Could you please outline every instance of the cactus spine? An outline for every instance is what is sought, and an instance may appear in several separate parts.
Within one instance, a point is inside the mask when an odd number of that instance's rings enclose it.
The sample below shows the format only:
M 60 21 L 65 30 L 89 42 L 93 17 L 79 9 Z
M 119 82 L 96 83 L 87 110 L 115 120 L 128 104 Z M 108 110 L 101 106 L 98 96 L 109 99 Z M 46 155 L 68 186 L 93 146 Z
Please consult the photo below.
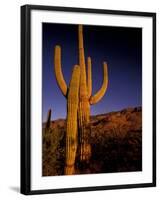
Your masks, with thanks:
M 69 88 L 68 88 L 63 76 L 61 65 L 61 49 L 59 45 L 56 45 L 55 50 L 54 58 L 55 74 L 58 85 L 62 93 L 67 99 L 67 136 L 68 138 L 66 144 L 66 165 L 65 174 L 70 174 L 74 173 L 74 167 L 73 167 L 75 160 L 76 146 L 74 142 L 74 153 L 71 154 L 72 144 L 71 140 L 69 138 L 74 135 L 74 140 L 75 142 L 75 136 L 79 138 L 80 147 L 79 151 L 80 153 L 79 157 L 81 162 L 88 162 L 90 158 L 91 154 L 91 147 L 89 143 L 89 137 L 86 130 L 90 121 L 90 105 L 96 104 L 101 100 L 105 93 L 107 89 L 108 83 L 108 77 L 107 64 L 105 61 L 103 64 L 103 82 L 101 87 L 95 95 L 91 96 L 92 90 L 92 77 L 91 72 L 92 70 L 91 59 L 89 56 L 87 59 L 87 66 L 88 70 L 86 75 L 86 69 L 85 58 L 83 38 L 83 29 L 82 25 L 78 25 L 78 40 L 79 62 L 80 74 L 79 81 L 79 85 L 74 80 L 74 71 L 72 77 Z M 71 89 L 71 85 L 78 94 L 76 92 L 76 98 L 70 99 L 72 95 L 70 97 Z M 73 105 L 78 103 L 78 107 L 73 106 L 71 110 L 71 104 L 69 104 L 69 98 Z M 69 112 L 74 114 L 72 115 L 72 119 L 71 121 Z M 78 129 L 78 133 L 75 134 L 75 130 L 77 132 Z M 74 84 L 76 84 L 76 86 L 73 87 Z M 79 96 L 77 101 L 77 95 Z M 75 88 L 80 88 L 76 90 Z M 70 165 L 70 170 L 68 169 Z M 73 88 L 72 91 L 73 93 Z

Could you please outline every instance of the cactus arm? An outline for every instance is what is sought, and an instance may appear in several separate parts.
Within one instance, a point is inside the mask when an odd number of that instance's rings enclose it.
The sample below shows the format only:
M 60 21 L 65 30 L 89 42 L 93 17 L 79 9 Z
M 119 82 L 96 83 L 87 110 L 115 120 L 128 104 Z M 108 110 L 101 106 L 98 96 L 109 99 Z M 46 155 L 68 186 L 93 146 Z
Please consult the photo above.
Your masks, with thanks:
M 88 98 L 90 98 L 92 93 L 92 72 L 91 63 L 91 59 L 89 56 L 87 60 L 88 75 L 87 81 L 88 93 Z
M 67 105 L 67 119 L 66 140 L 66 158 L 65 171 L 65 175 L 69 175 L 74 174 L 74 167 L 76 155 L 77 145 L 77 113 L 79 101 L 79 90 L 80 72 L 80 67 L 77 65 L 75 65 L 73 70 L 71 79 L 67 98 L 68 98 Z
M 54 57 L 54 66 L 55 74 L 58 85 L 61 90 L 62 94 L 66 97 L 67 93 L 67 85 L 64 79 L 61 66 L 61 47 L 58 45 L 55 46 Z
M 105 61 L 103 64 L 103 81 L 102 85 L 100 89 L 95 95 L 91 96 L 90 100 L 90 104 L 92 105 L 95 104 L 101 100 L 105 93 L 107 89 L 108 85 L 108 71 L 107 64 Z

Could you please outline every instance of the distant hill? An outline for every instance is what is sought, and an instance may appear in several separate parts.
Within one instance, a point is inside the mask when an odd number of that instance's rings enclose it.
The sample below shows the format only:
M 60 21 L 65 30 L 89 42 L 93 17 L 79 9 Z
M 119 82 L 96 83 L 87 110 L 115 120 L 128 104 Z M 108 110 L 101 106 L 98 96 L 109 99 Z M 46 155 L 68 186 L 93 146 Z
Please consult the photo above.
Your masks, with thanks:
M 91 116 L 90 127 L 90 141 L 92 148 L 92 156 L 89 165 L 84 168 L 83 170 L 79 168 L 78 163 L 76 174 L 97 173 L 122 172 L 135 171 L 142 171 L 142 107 L 135 107 L 133 108 L 127 108 L 120 111 L 114 112 L 93 116 Z M 43 132 L 43 176 L 54 175 L 61 175 L 63 174 L 65 151 L 65 128 L 66 124 L 64 119 L 57 119 L 59 120 L 52 121 L 50 127 L 50 132 L 47 134 Z M 45 127 L 45 122 L 42 126 Z M 46 143 L 49 143 L 48 148 Z
M 140 129 L 141 131 L 142 121 L 142 108 L 140 107 L 136 107 L 134 108 L 130 108 L 124 109 L 120 111 L 111 112 L 109 113 L 92 116 L 90 118 L 91 122 L 90 125 L 94 127 L 99 127 L 97 126 L 104 124 L 103 129 L 107 131 L 113 128 L 113 126 L 117 126 L 114 128 L 118 128 L 118 126 L 122 127 L 123 126 L 128 129 L 134 129 L 132 130 Z M 56 120 L 51 122 L 51 128 L 55 128 L 59 127 L 60 128 L 65 127 L 65 124 L 66 120 L 64 119 L 58 119 Z M 43 127 L 45 127 L 45 123 L 43 123 Z

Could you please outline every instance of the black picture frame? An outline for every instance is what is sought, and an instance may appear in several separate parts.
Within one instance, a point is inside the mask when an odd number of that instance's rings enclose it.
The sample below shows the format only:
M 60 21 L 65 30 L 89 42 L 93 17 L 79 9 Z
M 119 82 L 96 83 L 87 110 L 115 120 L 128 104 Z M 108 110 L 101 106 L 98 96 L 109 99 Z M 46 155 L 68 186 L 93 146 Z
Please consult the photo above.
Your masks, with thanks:
M 60 7 L 49 6 L 39 5 L 25 5 L 21 7 L 21 184 L 21 190 L 20 188 L 21 193 L 26 195 L 41 194 L 57 193 L 74 192 L 99 190 L 118 189 L 136 188 L 145 187 L 152 187 L 156 186 L 156 13 L 130 11 L 108 10 L 96 9 L 82 8 Z M 31 47 L 31 11 L 33 10 L 58 11 L 71 12 L 99 14 L 106 14 L 128 16 L 134 16 L 151 17 L 153 22 L 152 33 L 153 37 L 152 38 L 153 49 L 152 53 L 153 59 L 152 67 L 153 93 L 152 99 L 153 99 L 152 111 L 153 123 L 153 130 L 152 135 L 153 141 L 152 158 L 153 156 L 152 165 L 152 182 L 150 183 L 127 184 L 123 185 L 95 186 L 89 187 L 67 188 L 40 190 L 32 190 L 31 187 L 31 125 L 31 119 L 30 121 L 31 112 L 31 55 L 30 51 Z

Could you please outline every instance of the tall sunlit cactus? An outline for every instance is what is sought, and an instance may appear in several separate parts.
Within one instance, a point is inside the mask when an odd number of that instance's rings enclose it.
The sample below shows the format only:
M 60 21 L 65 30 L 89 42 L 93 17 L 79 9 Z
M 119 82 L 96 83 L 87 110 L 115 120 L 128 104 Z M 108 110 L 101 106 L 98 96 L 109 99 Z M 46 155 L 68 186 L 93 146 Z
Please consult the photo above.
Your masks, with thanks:
M 72 119 L 68 122 L 69 114 L 67 109 L 67 122 L 73 124 L 76 126 L 76 130 L 78 131 L 77 136 L 78 134 L 80 149 L 79 148 L 80 156 L 80 160 L 81 162 L 85 162 L 89 161 L 91 154 L 91 147 L 89 143 L 89 136 L 87 136 L 87 131 L 85 131 L 85 127 L 89 127 L 88 126 L 90 119 L 90 105 L 95 104 L 101 100 L 101 99 L 104 95 L 107 89 L 108 83 L 108 77 L 107 64 L 105 61 L 103 64 L 103 81 L 102 85 L 100 89 L 95 95 L 91 96 L 92 90 L 92 77 L 91 72 L 92 70 L 91 59 L 89 56 L 87 59 L 87 63 L 88 73 L 86 73 L 85 54 L 84 55 L 83 33 L 83 29 L 82 25 L 78 25 L 78 41 L 79 59 L 80 77 L 78 89 L 77 88 L 78 94 L 78 101 L 76 97 L 76 105 L 78 103 L 78 108 L 74 110 L 74 115 L 78 116 L 76 117 L 72 117 Z M 70 84 L 69 88 L 67 88 L 67 85 L 64 79 L 61 66 L 61 49 L 59 45 L 56 45 L 55 49 L 54 58 L 54 63 L 56 79 L 59 87 L 62 93 L 67 99 L 67 106 L 68 106 L 71 83 Z M 68 133 L 71 135 L 75 135 L 75 130 L 71 129 L 71 131 L 68 130 L 67 135 Z M 72 158 L 75 157 L 75 153 L 72 154 L 72 157 L 70 153 L 66 154 L 66 155 L 70 156 L 71 160 L 76 160 Z M 68 141 L 67 151 L 72 148 L 69 142 Z M 64 171 L 69 174 L 73 173 L 73 170 L 70 170 L 70 172 Z M 74 108 L 72 106 L 72 113 Z M 74 80 L 72 84 L 75 84 Z M 72 74 L 72 78 L 73 80 L 73 76 Z M 73 88 L 75 89 L 75 85 Z M 71 101 L 74 102 L 74 100 Z M 66 161 L 67 163 L 67 158 Z M 72 164 L 73 166 L 73 161 Z
M 67 120 L 66 141 L 66 159 L 65 174 L 68 175 L 74 174 L 74 165 L 76 156 L 77 144 L 78 143 L 77 138 L 77 114 L 79 99 L 79 89 L 80 71 L 80 67 L 77 65 L 76 64 L 73 70 L 71 79 L 68 92 L 67 109 Z

